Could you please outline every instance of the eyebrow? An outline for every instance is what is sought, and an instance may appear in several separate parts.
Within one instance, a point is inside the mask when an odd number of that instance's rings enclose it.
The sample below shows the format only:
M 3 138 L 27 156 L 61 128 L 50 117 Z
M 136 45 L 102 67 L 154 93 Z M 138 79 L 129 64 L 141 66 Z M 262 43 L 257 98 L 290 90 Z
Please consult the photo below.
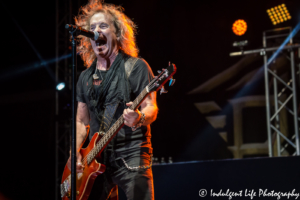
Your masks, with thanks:
M 97 25 L 98 23 L 99 22 L 95 22 L 90 24 L 92 26 L 93 25 Z M 100 23 L 101 23 L 101 22 L 100 21 Z
M 93 26 L 98 25 L 96 24 L 102 25 L 100 24 L 105 24 L 110 25 L 106 22 L 94 22 L 96 23 L 92 23 L 91 22 L 90 27 Z

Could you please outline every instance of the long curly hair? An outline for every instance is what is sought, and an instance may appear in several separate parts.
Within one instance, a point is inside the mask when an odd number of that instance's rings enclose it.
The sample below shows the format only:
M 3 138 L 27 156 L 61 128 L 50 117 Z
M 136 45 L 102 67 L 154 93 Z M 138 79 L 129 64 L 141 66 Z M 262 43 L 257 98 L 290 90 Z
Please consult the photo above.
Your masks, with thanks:
M 127 54 L 133 57 L 137 57 L 139 51 L 137 47 L 135 38 L 136 32 L 136 26 L 134 22 L 130 19 L 123 13 L 124 9 L 122 7 L 111 4 L 105 4 L 98 0 L 89 0 L 89 2 L 84 6 L 80 8 L 78 16 L 75 17 L 75 21 L 76 25 L 81 27 L 87 30 L 90 30 L 90 20 L 93 15 L 97 13 L 102 12 L 111 16 L 112 24 L 114 24 L 116 30 L 117 40 L 119 48 Z M 77 48 L 81 57 L 84 62 L 85 66 L 90 67 L 96 56 L 92 48 L 89 38 L 85 37 L 78 37 L 79 44 Z

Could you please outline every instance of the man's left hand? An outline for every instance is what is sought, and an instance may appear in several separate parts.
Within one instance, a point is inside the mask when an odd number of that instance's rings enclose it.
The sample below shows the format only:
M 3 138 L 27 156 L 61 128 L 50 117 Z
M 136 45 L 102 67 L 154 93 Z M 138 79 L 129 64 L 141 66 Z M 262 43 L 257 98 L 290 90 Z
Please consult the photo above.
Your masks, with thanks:
M 126 109 L 124 109 L 123 116 L 124 120 L 124 124 L 130 127 L 132 127 L 136 125 L 140 120 L 141 116 L 138 110 L 135 111 L 128 108 Z M 126 103 L 127 106 L 131 106 L 133 102 L 128 102 L 130 103 Z

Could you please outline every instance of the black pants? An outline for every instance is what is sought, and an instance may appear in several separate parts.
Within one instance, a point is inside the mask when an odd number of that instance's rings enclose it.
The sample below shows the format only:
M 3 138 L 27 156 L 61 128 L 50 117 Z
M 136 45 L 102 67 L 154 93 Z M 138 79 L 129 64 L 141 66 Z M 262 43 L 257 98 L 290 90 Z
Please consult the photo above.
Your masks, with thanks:
M 122 160 L 117 160 L 119 161 L 109 163 L 108 170 L 104 172 L 104 174 L 98 176 L 95 181 L 93 188 L 88 200 L 103 200 L 107 199 L 108 195 L 113 187 L 117 185 L 124 191 L 126 195 L 128 200 L 154 200 L 154 192 L 153 181 L 152 168 L 144 169 L 140 169 L 132 171 L 128 169 L 124 164 Z M 145 154 L 141 155 L 137 155 L 131 156 L 124 158 L 126 162 L 129 167 L 144 166 L 149 166 L 151 157 L 149 154 Z

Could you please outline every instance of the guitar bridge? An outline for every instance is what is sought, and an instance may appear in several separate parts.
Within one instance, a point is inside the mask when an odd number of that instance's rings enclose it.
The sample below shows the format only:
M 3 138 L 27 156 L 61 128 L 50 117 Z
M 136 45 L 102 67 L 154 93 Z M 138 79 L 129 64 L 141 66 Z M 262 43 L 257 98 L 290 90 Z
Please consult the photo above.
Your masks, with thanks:
M 61 197 L 67 196 L 66 195 L 70 190 L 70 185 L 68 179 L 67 179 L 60 185 Z

